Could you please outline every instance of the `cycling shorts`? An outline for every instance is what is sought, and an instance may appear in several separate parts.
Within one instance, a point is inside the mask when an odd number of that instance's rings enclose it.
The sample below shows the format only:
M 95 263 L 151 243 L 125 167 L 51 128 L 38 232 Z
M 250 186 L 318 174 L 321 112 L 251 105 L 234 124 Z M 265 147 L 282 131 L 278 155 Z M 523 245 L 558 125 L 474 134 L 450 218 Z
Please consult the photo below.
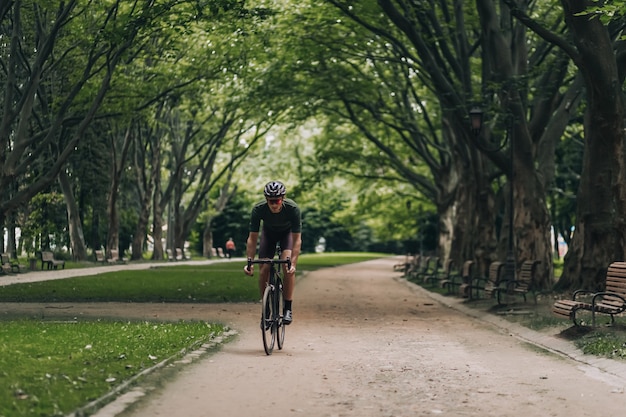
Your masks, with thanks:
M 293 249 L 293 240 L 291 230 L 279 232 L 270 231 L 266 229 L 263 229 L 261 235 L 259 247 L 259 259 L 268 258 L 274 258 L 276 251 L 276 245 L 279 244 L 282 251 Z

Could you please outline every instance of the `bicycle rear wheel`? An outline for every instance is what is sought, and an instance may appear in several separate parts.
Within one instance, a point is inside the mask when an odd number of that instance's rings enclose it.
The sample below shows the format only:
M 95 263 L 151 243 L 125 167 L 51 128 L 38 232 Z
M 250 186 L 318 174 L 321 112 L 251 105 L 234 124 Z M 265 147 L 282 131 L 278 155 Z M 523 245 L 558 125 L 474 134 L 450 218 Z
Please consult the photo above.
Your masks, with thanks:
M 284 302 L 283 295 L 282 286 L 282 282 L 279 277 L 277 281 L 277 291 L 273 292 L 276 298 L 275 302 L 276 308 L 276 312 L 277 344 L 279 349 L 283 348 L 285 336 L 285 331 L 286 327 L 283 321 Z
M 261 328 L 263 339 L 264 349 L 267 355 L 271 355 L 273 350 L 276 338 L 276 322 L 273 320 L 275 307 L 272 298 L 273 291 L 269 285 L 265 289 L 262 301 L 262 328 Z

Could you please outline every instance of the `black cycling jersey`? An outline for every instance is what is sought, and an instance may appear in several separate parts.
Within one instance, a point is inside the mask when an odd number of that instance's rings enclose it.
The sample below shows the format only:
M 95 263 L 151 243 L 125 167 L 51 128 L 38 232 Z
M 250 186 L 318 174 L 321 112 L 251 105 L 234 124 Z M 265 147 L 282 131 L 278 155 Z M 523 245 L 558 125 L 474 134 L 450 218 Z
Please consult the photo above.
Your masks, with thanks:
M 259 258 L 274 258 L 277 242 L 283 251 L 293 249 L 293 244 L 292 233 L 301 233 L 301 220 L 300 209 L 294 201 L 289 199 L 283 199 L 281 212 L 276 213 L 272 213 L 267 202 L 263 201 L 258 203 L 253 206 L 249 228 L 250 232 L 260 232 L 261 220 L 263 223 L 263 228 L 259 245 Z
M 277 213 L 271 213 L 269 206 L 265 200 L 254 205 L 252 210 L 249 228 L 249 232 L 259 232 L 261 227 L 261 220 L 263 223 L 263 229 L 275 233 L 281 233 L 289 231 L 293 233 L 300 233 L 302 227 L 300 210 L 297 204 L 292 199 L 283 199 L 283 206 L 281 211 Z

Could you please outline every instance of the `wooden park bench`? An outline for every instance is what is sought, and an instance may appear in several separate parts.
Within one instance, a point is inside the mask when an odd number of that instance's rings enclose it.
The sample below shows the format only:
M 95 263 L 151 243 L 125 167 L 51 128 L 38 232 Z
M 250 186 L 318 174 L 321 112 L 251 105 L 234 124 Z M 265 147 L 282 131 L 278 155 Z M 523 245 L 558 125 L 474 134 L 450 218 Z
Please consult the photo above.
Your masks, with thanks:
M 418 260 L 414 267 L 410 271 L 407 276 L 407 279 L 416 283 L 419 277 L 420 279 L 427 270 L 429 266 L 430 260 L 430 256 L 419 256 Z
M 394 264 L 393 267 L 394 272 L 401 272 L 405 275 L 406 275 L 414 261 L 415 261 L 416 256 L 418 259 L 419 255 L 413 256 L 410 255 L 412 254 L 407 254 L 405 258 L 405 261 L 400 263 Z
M 509 280 L 500 278 L 498 284 L 490 288 L 489 292 L 491 296 L 496 295 L 496 298 L 499 305 L 504 304 L 502 300 L 502 294 L 515 295 L 521 295 L 526 303 L 527 299 L 526 294 L 531 293 L 536 303 L 535 292 L 533 286 L 536 280 L 535 278 L 536 268 L 540 261 L 534 260 L 527 260 L 522 263 L 519 276 L 517 279 Z M 504 263 L 502 268 L 504 271 Z M 484 292 L 488 292 L 486 288 Z
M 504 262 L 495 261 L 490 264 L 487 277 L 484 284 L 483 290 L 486 298 L 492 298 L 499 291 L 502 280 L 503 273 L 504 269 Z
M 54 258 L 53 252 L 49 251 L 40 251 L 41 268 L 43 271 L 45 265 L 49 271 L 51 269 L 57 269 L 60 265 L 64 269 L 65 264 L 65 260 L 58 260 Z
M 453 275 L 457 274 L 454 268 L 454 262 L 452 259 L 448 259 L 440 269 L 440 263 L 438 258 L 437 260 L 437 265 L 434 265 L 434 270 L 430 273 L 424 276 L 424 283 L 434 286 L 437 284 L 441 285 L 441 281 L 447 280 Z
M 175 249 L 176 253 L 176 260 L 179 261 L 184 260 L 185 258 L 183 250 L 181 248 L 177 248 Z
M 102 250 L 96 250 L 94 251 L 95 261 L 98 263 L 105 264 L 106 262 L 105 252 Z
M 0 256 L 2 267 L 2 271 L 6 273 L 13 273 L 17 272 L 19 273 L 27 271 L 27 265 L 21 264 L 16 260 L 11 258 L 11 255 L 8 253 L 2 253 Z
M 1 262 L 0 267 L 0 271 L 5 274 L 10 274 L 13 272 L 10 264 L 8 261 L 8 256 L 5 262 L 5 254 L 2 254 Z
M 111 249 L 109 253 L 109 257 L 107 258 L 107 262 L 112 264 L 117 263 L 126 263 L 127 260 L 125 258 L 121 258 L 119 255 L 119 251 L 114 249 Z
M 429 257 L 425 257 L 421 266 L 419 270 L 415 271 L 411 276 L 411 280 L 415 282 L 419 282 L 423 284 L 427 283 L 427 278 L 431 277 L 436 275 L 440 265 L 439 257 L 433 256 Z
M 471 297 L 469 290 L 472 284 L 472 280 L 474 279 L 474 260 L 466 260 L 463 264 L 463 266 L 460 273 L 453 276 L 449 279 L 441 282 L 442 288 L 446 288 L 448 295 L 456 291 L 459 294 L 465 297 Z
M 573 292 L 572 299 L 557 300 L 553 305 L 552 312 L 559 317 L 564 317 L 572 320 L 575 326 L 582 326 L 582 321 L 576 317 L 578 311 L 586 311 L 591 312 L 592 320 L 592 326 L 596 327 L 596 314 L 602 314 L 609 315 L 611 320 L 611 325 L 615 324 L 615 316 L 626 311 L 626 262 L 615 262 L 609 265 L 606 275 L 605 288 L 603 291 L 595 292 L 583 290 L 577 290 Z
M 421 260 L 420 254 L 416 254 L 416 255 L 409 259 L 409 263 L 406 267 L 403 272 L 403 276 L 408 278 L 412 274 L 416 272 L 420 268 L 421 264 L 420 260 Z

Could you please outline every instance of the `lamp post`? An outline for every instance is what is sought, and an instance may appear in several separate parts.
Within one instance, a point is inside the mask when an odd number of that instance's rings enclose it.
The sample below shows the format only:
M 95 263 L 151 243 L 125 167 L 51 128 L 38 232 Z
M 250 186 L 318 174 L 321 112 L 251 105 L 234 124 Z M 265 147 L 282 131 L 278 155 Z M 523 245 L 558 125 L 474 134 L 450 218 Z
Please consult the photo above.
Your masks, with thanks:
M 501 149 L 509 142 L 510 161 L 509 184 L 509 213 L 508 246 L 504 270 L 504 277 L 507 283 L 508 288 L 512 289 L 515 278 L 516 270 L 516 258 L 515 254 L 513 226 L 514 218 L 514 195 L 513 184 L 515 172 L 514 167 L 514 139 L 509 137 L 509 125 L 507 127 L 505 140 L 495 148 L 491 149 L 481 146 L 480 142 L 478 139 L 482 127 L 483 117 L 483 113 L 480 108 L 474 107 L 469 111 L 470 121 L 470 128 L 472 133 L 476 139 L 476 145 L 481 149 L 488 152 L 493 152 Z

